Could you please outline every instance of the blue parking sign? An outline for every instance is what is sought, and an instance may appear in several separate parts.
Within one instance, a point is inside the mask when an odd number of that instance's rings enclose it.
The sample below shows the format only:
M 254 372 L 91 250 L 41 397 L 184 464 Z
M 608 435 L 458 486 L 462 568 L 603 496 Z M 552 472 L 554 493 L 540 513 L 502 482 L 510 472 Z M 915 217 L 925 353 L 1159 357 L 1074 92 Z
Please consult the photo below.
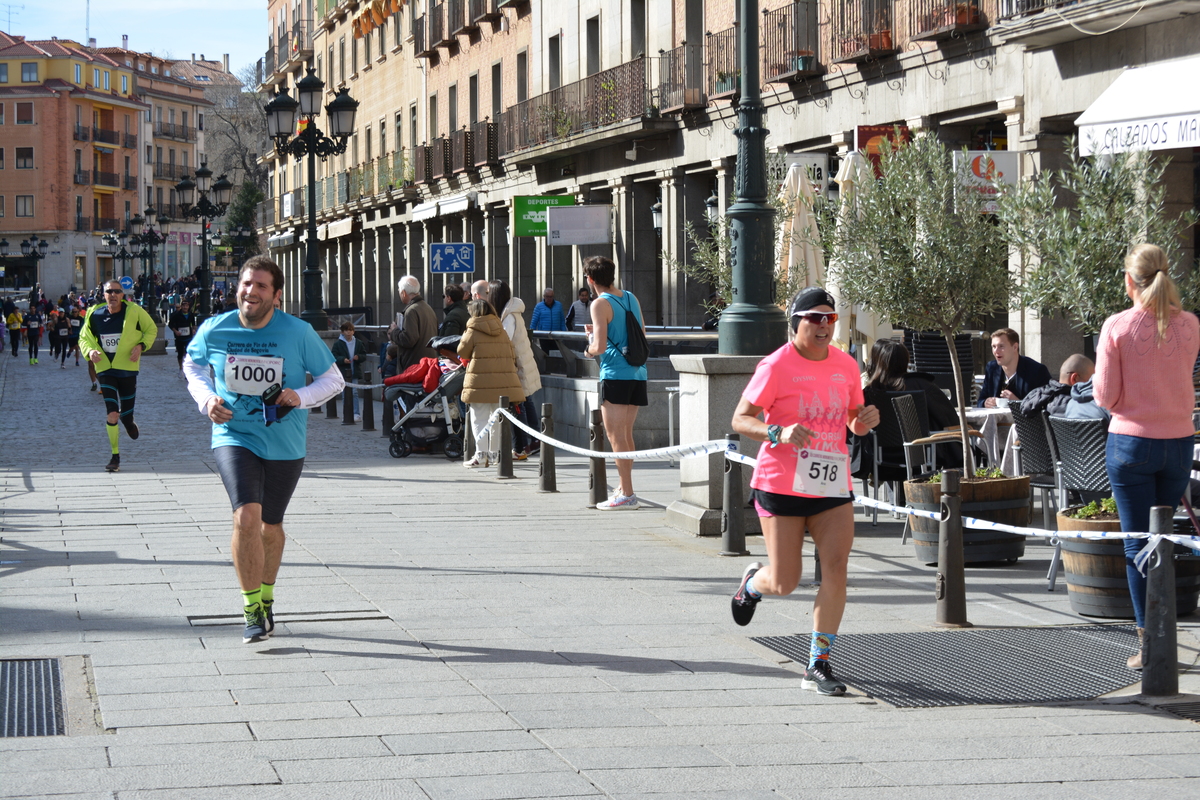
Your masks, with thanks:
M 134 287 L 134 281 L 132 277 L 128 276 L 122 276 L 118 279 L 124 291 L 128 293 L 133 291 Z
M 430 272 L 435 273 L 473 273 L 475 269 L 475 243 L 431 243 L 429 247 Z

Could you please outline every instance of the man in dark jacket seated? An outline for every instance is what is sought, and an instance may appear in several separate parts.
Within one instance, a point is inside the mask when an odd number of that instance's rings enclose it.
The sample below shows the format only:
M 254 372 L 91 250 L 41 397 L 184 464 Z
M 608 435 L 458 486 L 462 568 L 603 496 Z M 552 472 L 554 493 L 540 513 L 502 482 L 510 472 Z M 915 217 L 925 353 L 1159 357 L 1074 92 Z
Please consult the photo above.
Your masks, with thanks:
M 1066 416 L 1074 418 L 1106 418 L 1108 411 L 1095 405 L 1092 396 L 1092 377 L 1095 371 L 1094 362 L 1081 354 L 1073 354 L 1064 361 L 1060 369 L 1059 379 L 1050 381 L 1047 385 L 1033 390 L 1024 397 L 1020 404 L 1021 413 L 1028 417 L 1036 416 L 1044 410 L 1053 416 Z
M 1019 401 L 1036 388 L 1050 384 L 1051 378 L 1048 369 L 1038 361 L 1019 354 L 1019 335 L 1013 329 L 1005 328 L 994 332 L 991 337 L 991 346 L 995 360 L 986 364 L 984 381 L 977 407 L 998 407 L 997 399 Z

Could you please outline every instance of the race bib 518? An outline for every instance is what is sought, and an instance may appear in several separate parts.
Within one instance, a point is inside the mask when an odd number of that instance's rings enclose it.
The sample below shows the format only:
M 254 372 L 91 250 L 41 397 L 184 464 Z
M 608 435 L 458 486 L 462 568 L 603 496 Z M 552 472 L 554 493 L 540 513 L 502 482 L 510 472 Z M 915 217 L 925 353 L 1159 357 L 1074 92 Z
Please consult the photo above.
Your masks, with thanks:
M 847 474 L 848 464 L 848 456 L 837 453 L 831 453 L 804 448 L 798 451 L 793 490 L 805 495 L 824 497 L 849 497 Z

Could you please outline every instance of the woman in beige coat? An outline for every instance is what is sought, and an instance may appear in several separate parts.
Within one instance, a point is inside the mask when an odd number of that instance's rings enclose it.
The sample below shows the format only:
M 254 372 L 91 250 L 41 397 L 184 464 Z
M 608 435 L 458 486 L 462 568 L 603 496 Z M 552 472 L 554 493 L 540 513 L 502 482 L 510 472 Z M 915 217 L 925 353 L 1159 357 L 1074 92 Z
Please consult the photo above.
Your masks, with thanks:
M 540 376 L 523 315 L 526 306 L 521 298 L 513 296 L 509 287 L 503 280 L 494 280 L 489 283 L 489 300 L 500 316 L 503 328 L 513 343 L 515 350 L 517 372 L 526 400 L 514 406 L 515 413 L 525 424 L 536 429 L 538 425 L 532 398 L 542 387 Z M 520 429 L 515 429 L 513 441 L 513 460 L 526 460 L 538 442 Z
M 472 300 L 468 305 L 469 319 L 458 348 L 458 356 L 469 360 L 461 400 L 470 405 L 473 430 L 476 440 L 476 455 L 463 465 L 468 468 L 485 467 L 499 461 L 499 433 L 494 430 L 485 436 L 484 429 L 490 416 L 498 409 L 500 396 L 507 396 L 511 402 L 521 402 L 526 398 L 517 373 L 514 347 L 492 305 L 485 300 Z

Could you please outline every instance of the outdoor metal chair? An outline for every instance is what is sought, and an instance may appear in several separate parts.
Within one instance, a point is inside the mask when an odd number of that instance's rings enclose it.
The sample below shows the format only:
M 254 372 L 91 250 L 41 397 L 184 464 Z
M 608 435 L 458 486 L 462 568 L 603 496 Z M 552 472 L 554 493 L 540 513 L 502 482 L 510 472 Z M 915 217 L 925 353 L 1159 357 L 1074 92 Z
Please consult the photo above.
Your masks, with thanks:
M 905 450 L 905 441 L 895 409 L 891 403 L 883 403 L 879 409 L 880 421 L 876 428 L 868 434 L 873 456 L 872 473 L 872 482 L 874 489 L 874 497 L 877 501 L 884 483 L 888 484 L 894 504 L 899 497 L 898 483 L 906 479 L 909 474 L 907 459 L 903 461 L 884 461 L 884 448 Z M 889 398 L 901 394 L 920 394 L 919 389 L 912 392 L 889 392 Z M 878 509 L 872 509 L 872 524 L 877 525 Z M 864 493 L 867 493 L 866 481 L 864 477 Z
M 1107 497 L 1111 492 L 1105 457 L 1108 423 L 1108 419 L 1073 419 L 1064 417 L 1043 415 L 1047 429 L 1047 438 L 1055 468 L 1058 508 L 1065 509 L 1069 503 L 1068 492 L 1073 491 Z M 1049 591 L 1053 591 L 1062 546 L 1055 538 L 1055 549 L 1049 577 Z
M 1016 403 L 1009 407 L 1017 430 L 1017 442 L 1015 446 L 1016 471 L 1017 475 L 1029 476 L 1031 488 L 1037 489 L 1041 494 L 1044 529 L 1051 530 L 1056 529 L 1054 512 L 1058 509 L 1054 500 L 1057 494 L 1057 483 L 1054 459 L 1049 443 L 1044 411 L 1032 417 L 1024 415 Z

